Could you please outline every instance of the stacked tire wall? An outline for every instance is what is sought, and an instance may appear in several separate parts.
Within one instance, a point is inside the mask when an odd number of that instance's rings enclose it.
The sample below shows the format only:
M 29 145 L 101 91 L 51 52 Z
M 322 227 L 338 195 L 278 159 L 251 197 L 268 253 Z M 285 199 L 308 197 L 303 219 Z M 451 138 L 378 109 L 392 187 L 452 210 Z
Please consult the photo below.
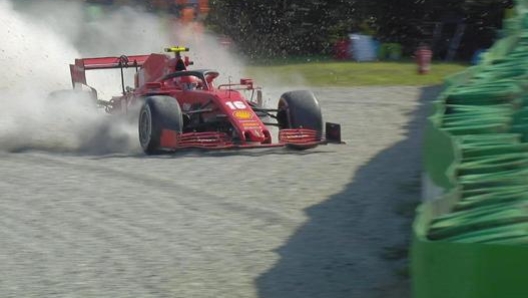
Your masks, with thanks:
M 413 283 L 413 294 L 415 298 L 528 297 L 528 0 L 518 0 L 516 7 L 517 15 L 505 23 L 505 37 L 497 41 L 477 65 L 446 79 L 444 91 L 433 104 L 433 110 L 428 119 L 424 144 L 424 202 L 419 206 L 413 227 L 413 240 L 411 252 L 411 267 Z

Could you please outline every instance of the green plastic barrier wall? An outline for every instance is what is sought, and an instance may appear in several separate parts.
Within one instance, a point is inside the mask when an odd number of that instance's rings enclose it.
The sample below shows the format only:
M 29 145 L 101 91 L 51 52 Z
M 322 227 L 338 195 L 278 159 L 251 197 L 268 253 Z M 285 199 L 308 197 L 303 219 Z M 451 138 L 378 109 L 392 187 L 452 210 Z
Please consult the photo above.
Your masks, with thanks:
M 498 41 L 484 56 L 479 65 L 472 67 L 461 73 L 446 78 L 444 91 L 433 104 L 433 111 L 428 118 L 424 142 L 424 169 L 427 185 L 442 190 L 441 195 L 419 205 L 413 227 L 413 241 L 411 251 L 411 263 L 413 294 L 414 298 L 528 297 L 528 0 L 517 0 L 516 15 L 504 23 L 506 36 Z
M 487 298 L 526 298 L 528 291 L 528 286 L 526 270 L 528 263 L 528 247 L 517 245 L 462 243 L 442 241 L 426 241 L 428 223 L 434 216 L 436 210 L 441 209 L 437 202 L 442 202 L 448 205 L 449 200 L 444 199 L 421 206 L 420 215 L 414 223 L 414 237 L 412 251 L 413 292 L 415 297 L 437 297 L 448 298 L 461 297 L 468 298 L 472 297 Z

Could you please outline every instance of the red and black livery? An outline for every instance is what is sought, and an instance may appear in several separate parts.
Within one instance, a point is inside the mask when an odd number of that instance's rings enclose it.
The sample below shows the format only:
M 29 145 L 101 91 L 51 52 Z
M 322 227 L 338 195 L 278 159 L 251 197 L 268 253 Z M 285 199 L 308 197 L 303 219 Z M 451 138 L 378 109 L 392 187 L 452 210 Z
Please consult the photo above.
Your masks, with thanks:
M 193 63 L 186 57 L 182 58 L 180 54 L 190 49 L 182 47 L 172 47 L 164 50 L 176 55 L 157 54 L 76 59 L 74 64 L 69 66 L 74 90 L 88 90 L 100 105 L 104 106 L 107 112 L 112 114 L 137 113 L 139 108 L 138 122 L 139 140 L 145 154 L 151 154 L 188 148 L 225 149 L 234 148 L 254 148 L 286 146 L 298 149 L 305 149 L 328 143 L 341 143 L 340 125 L 333 123 L 323 124 L 323 118 L 318 101 L 312 92 L 305 90 L 286 92 L 280 98 L 277 107 L 272 109 L 263 106 L 261 89 L 255 86 L 252 80 L 245 78 L 234 84 L 224 84 L 216 86 L 215 80 L 219 75 L 218 71 L 207 69 L 187 69 Z M 86 83 L 86 71 L 97 69 L 121 69 L 122 94 L 107 101 L 97 99 L 97 91 Z M 125 86 L 124 69 L 134 68 L 134 87 Z M 269 129 L 274 126 L 278 128 L 278 137 L 275 142 Z

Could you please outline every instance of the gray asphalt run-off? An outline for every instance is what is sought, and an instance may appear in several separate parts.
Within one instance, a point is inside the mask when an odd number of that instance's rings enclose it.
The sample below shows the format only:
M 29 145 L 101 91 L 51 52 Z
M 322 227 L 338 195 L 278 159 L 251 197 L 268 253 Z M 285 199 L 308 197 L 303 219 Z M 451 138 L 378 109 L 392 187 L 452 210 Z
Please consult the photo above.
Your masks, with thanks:
M 195 152 L 165 156 L 147 157 L 137 153 L 101 154 L 82 154 L 39 151 L 0 152 L 0 297 L 296 297 L 409 297 L 409 282 L 406 273 L 407 257 L 393 252 L 407 248 L 412 216 L 405 216 L 398 210 L 419 200 L 418 182 L 421 168 L 421 138 L 430 101 L 438 93 L 438 88 L 397 87 L 315 88 L 326 120 L 342 123 L 343 139 L 349 144 L 322 146 L 310 151 L 296 152 L 280 148 L 222 152 Z

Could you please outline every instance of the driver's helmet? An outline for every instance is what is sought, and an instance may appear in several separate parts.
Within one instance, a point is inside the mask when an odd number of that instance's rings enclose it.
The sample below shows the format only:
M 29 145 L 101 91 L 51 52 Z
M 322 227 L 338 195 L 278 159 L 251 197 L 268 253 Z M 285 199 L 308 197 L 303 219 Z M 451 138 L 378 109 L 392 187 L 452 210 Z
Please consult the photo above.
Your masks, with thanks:
M 180 77 L 180 83 L 181 83 L 183 88 L 189 90 L 194 90 L 200 87 L 201 86 L 201 82 L 200 79 L 194 76 L 184 76 Z

